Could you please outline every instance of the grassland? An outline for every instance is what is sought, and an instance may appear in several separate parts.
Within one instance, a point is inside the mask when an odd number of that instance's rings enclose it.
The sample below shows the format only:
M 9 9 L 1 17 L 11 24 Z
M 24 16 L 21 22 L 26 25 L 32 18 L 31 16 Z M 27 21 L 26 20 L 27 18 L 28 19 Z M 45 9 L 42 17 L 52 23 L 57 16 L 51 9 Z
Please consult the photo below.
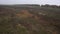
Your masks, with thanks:
M 57 7 L 53 8 L 55 7 L 43 7 L 39 5 L 0 5 L 0 34 L 60 34 L 60 8 L 55 8 Z

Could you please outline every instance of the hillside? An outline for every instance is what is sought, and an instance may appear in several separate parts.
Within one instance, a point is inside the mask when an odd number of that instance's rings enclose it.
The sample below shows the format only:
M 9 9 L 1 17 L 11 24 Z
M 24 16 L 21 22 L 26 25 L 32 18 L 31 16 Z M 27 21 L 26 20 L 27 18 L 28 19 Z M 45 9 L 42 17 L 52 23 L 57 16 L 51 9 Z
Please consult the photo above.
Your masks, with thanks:
M 60 34 L 60 8 L 46 7 L 42 7 L 39 5 L 0 5 L 0 34 Z M 21 6 L 22 6 L 22 7 L 21 8 Z

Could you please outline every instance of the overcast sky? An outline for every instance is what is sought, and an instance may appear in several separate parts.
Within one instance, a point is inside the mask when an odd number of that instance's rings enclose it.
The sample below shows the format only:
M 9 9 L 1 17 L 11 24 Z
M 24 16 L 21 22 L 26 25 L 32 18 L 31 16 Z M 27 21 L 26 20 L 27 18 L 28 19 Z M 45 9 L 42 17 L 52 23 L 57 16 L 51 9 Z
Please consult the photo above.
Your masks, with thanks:
M 0 4 L 49 4 L 54 5 L 52 4 L 56 5 L 60 5 L 60 0 L 0 0 Z

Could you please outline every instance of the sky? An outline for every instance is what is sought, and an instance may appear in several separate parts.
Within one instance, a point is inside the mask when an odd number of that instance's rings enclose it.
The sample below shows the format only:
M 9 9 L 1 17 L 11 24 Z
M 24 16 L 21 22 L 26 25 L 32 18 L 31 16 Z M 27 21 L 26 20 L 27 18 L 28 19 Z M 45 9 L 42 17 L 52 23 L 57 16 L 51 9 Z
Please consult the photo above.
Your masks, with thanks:
M 39 5 L 44 4 L 56 5 L 60 5 L 60 0 L 0 0 L 0 4 L 41 4 Z

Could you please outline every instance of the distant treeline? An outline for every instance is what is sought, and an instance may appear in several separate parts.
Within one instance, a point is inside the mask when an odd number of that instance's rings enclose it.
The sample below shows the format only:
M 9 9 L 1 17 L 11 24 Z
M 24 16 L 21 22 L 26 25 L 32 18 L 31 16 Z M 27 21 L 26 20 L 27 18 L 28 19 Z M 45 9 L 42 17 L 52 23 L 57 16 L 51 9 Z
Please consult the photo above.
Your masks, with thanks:
M 0 5 L 0 7 L 49 7 L 56 8 L 60 8 L 60 4 L 59 6 L 57 5 L 51 5 L 47 4 L 43 5 L 33 4 L 18 4 L 20 5 L 17 4 L 15 5 Z
M 41 5 L 41 7 L 49 7 L 56 8 L 60 8 L 60 6 L 56 5 L 52 5 L 46 4 L 45 5 Z

